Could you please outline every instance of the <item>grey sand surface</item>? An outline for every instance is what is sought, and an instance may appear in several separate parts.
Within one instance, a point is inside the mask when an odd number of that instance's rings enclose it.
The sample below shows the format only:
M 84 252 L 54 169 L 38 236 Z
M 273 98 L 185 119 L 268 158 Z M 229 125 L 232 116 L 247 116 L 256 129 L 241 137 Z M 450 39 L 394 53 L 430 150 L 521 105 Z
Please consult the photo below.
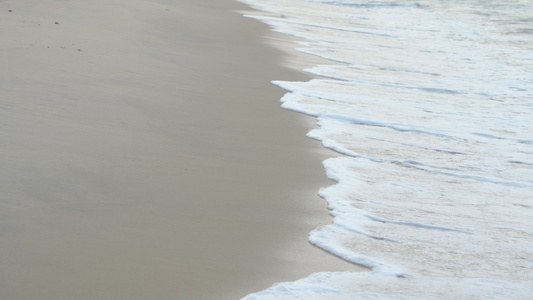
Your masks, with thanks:
M 0 58 L 0 152 L 0 299 L 236 299 L 280 281 L 295 280 L 318 271 L 354 270 L 358 269 L 308 244 L 307 239 L 310 229 L 330 222 L 324 202 L 315 195 L 319 187 L 329 185 L 320 162 L 326 154 L 319 144 L 305 137 L 309 119 L 280 108 L 278 99 L 285 93 L 268 82 L 273 79 L 304 79 L 303 75 L 279 66 L 281 54 L 261 41 L 273 35 L 259 22 L 241 17 L 235 10 L 247 8 L 231 0 L 203 1 L 66 1 L 44 0 L 37 3 L 0 2 L 0 27 L 3 31 L 3 54 Z

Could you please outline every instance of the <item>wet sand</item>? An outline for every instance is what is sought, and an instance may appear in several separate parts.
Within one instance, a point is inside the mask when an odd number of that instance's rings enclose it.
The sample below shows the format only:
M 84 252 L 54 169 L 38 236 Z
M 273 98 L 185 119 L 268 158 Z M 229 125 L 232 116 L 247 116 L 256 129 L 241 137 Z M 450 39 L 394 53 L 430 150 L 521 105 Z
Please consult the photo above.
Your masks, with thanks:
M 257 21 L 241 17 L 235 10 L 249 9 L 231 0 L 203 1 L 186 0 L 182 1 L 75 1 L 44 0 L 34 4 L 0 0 L 0 29 L 3 36 L 0 63 L 0 278 L 0 299 L 237 299 L 281 281 L 295 280 L 318 271 L 339 271 L 359 269 L 309 245 L 307 239 L 309 230 L 330 222 L 324 201 L 316 196 L 318 188 L 329 184 L 320 163 L 326 154 L 319 144 L 305 137 L 306 125 L 313 120 L 278 107 L 283 91 L 269 83 L 271 79 L 302 80 L 304 75 L 281 67 L 282 54 L 263 43 L 268 38 L 279 38 Z

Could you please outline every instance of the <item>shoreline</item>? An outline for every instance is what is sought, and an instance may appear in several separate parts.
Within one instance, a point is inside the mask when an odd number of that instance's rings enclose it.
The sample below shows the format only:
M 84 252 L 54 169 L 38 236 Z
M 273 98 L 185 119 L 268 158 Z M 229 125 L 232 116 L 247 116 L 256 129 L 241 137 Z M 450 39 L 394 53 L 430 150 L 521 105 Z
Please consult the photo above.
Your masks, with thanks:
M 306 138 L 305 117 L 280 108 L 279 101 L 284 91 L 270 84 L 270 80 L 306 78 L 306 74 L 288 70 L 275 62 L 284 54 L 266 45 L 264 37 L 272 35 L 265 24 L 240 16 L 236 11 L 248 9 L 245 5 L 231 0 L 210 4 L 133 1 L 97 2 L 70 5 L 52 0 L 33 5 L 3 3 L 1 15 L 6 29 L 6 53 L 0 74 L 7 100 L 0 112 L 3 139 L 2 212 L 0 295 L 7 299 L 144 299 L 149 298 L 232 299 L 267 288 L 276 282 L 296 280 L 318 271 L 340 271 L 361 269 L 310 245 L 307 240 L 310 229 L 331 223 L 325 202 L 316 195 L 318 188 L 328 184 L 319 155 L 323 150 L 318 142 Z

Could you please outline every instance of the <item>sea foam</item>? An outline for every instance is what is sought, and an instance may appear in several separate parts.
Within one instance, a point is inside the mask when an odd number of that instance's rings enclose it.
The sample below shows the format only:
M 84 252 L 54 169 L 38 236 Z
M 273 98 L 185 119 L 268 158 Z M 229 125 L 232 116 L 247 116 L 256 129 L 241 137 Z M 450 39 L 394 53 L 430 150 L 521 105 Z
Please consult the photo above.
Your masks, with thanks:
M 533 22 L 527 13 L 533 11 L 533 3 L 515 0 L 512 5 L 502 1 L 405 1 L 401 2 L 337 0 L 241 0 L 268 15 L 249 15 L 268 24 L 275 30 L 302 40 L 299 51 L 327 59 L 331 64 L 315 66 L 306 70 L 317 78 L 307 82 L 272 81 L 289 92 L 281 100 L 284 108 L 316 117 L 319 127 L 307 134 L 340 154 L 323 162 L 327 175 L 338 183 L 318 191 L 328 204 L 334 223 L 311 231 L 309 239 L 311 243 L 348 261 L 369 267 L 373 271 L 360 273 L 317 273 L 295 282 L 278 284 L 267 290 L 250 295 L 244 299 L 443 299 L 526 299 L 533 294 L 533 79 Z

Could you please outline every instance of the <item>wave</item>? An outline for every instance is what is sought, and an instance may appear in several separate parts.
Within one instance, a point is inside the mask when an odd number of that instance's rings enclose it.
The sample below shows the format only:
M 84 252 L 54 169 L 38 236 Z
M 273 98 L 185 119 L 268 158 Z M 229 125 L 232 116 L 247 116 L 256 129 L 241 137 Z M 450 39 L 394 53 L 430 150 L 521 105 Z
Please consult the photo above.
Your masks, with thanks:
M 533 9 L 533 4 L 522 1 L 516 7 L 496 0 L 483 3 L 466 1 L 404 1 L 400 3 L 387 1 L 242 0 L 254 8 L 273 13 L 268 16 L 250 16 L 268 24 L 275 30 L 304 40 L 298 51 L 330 60 L 331 64 L 315 66 L 305 71 L 317 77 L 307 82 L 272 81 L 289 92 L 280 100 L 284 108 L 316 117 L 319 128 L 310 131 L 307 135 L 340 154 L 323 162 L 328 177 L 338 183 L 321 189 L 318 194 L 327 201 L 333 223 L 310 232 L 311 243 L 348 261 L 371 268 L 372 272 L 318 273 L 295 282 L 279 284 L 267 290 L 251 295 L 244 299 L 351 299 L 364 296 L 379 299 L 455 298 L 482 299 L 499 295 L 507 299 L 524 299 L 533 293 L 533 252 L 533 164 L 530 159 L 533 152 L 533 95 L 531 91 L 533 62 L 533 43 L 525 34 L 508 34 L 517 28 L 532 26 L 532 19 L 523 17 L 523 8 Z

